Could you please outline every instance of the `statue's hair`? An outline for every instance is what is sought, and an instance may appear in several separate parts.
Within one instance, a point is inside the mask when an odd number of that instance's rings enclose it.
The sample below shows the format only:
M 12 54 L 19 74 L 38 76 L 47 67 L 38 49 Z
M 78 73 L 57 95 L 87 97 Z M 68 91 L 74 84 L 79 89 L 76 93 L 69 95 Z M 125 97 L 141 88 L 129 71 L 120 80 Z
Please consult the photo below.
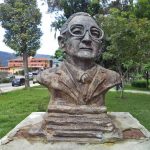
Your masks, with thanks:
M 69 22 L 75 17 L 78 16 L 89 16 L 90 17 L 96 22 L 93 17 L 89 14 L 85 12 L 79 12 L 72 14 L 63 25 L 61 28 L 60 33 L 61 34 L 65 33 L 65 32 L 68 27 Z

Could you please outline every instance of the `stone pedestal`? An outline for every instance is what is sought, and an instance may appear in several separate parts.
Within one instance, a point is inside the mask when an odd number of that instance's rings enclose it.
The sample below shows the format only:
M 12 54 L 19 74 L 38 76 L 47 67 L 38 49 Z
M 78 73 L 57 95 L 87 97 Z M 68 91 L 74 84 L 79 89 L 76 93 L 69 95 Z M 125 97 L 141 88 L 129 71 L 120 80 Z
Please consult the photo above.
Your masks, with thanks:
M 124 112 L 114 112 L 108 113 L 116 127 L 120 129 L 122 131 L 123 135 L 123 139 L 119 141 L 106 142 L 99 144 L 96 139 L 96 144 L 92 144 L 84 142 L 80 142 L 80 138 L 79 137 L 79 142 L 63 142 L 65 141 L 59 142 L 54 142 L 49 139 L 48 143 L 44 136 L 42 138 L 43 133 L 41 130 L 41 136 L 39 136 L 40 130 L 38 129 L 42 129 L 42 124 L 44 117 L 47 114 L 43 112 L 35 112 L 30 115 L 18 125 L 4 137 L 0 140 L 0 149 L 5 150 L 41 150 L 41 149 L 48 150 L 125 150 L 129 149 L 136 150 L 150 150 L 150 135 L 149 131 L 136 120 L 130 113 Z M 23 132 L 24 130 L 29 129 L 30 135 L 32 135 L 32 131 L 35 135 L 36 131 L 38 133 L 38 137 L 30 137 Z M 98 133 L 94 131 L 92 132 L 91 132 L 90 136 L 94 136 L 99 134 Z M 83 144 L 78 144 L 80 143 L 85 143 Z M 32 128 L 35 127 L 36 125 L 36 128 Z M 63 133 L 66 134 L 68 133 Z M 75 134 L 77 133 L 72 133 Z
M 76 106 L 72 106 L 52 105 L 48 108 L 48 112 L 46 118 L 45 116 L 45 120 L 46 136 L 48 141 L 53 142 L 60 141 L 84 143 L 96 143 L 113 142 L 122 139 L 122 132 L 117 128 L 116 127 L 109 116 L 106 112 L 106 108 L 105 106 L 101 107 L 90 107 L 86 105 L 82 105 L 77 107 Z

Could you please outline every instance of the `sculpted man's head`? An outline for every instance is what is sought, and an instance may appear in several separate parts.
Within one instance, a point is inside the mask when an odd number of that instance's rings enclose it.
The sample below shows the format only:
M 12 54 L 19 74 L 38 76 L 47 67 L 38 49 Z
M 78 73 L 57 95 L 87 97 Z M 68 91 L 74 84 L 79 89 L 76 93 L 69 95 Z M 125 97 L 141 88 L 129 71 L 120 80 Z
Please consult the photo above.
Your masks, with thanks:
M 58 41 L 60 46 L 68 56 L 80 59 L 93 59 L 100 53 L 101 49 L 101 40 L 103 37 L 103 32 L 99 27 L 94 19 L 88 14 L 83 12 L 79 12 L 79 13 L 74 14 L 71 16 L 70 17 L 62 27 L 61 31 L 60 32 L 61 35 L 58 37 Z

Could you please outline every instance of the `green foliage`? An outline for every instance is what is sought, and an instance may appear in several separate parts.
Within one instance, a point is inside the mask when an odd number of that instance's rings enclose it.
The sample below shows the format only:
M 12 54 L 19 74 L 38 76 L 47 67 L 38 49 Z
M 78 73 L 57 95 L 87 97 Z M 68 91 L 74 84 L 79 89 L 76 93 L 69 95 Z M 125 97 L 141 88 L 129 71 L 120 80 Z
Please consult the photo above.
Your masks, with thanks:
M 127 11 L 132 10 L 133 4 L 133 0 L 114 0 L 116 1 L 111 1 L 108 7 L 110 8 L 108 9 L 115 8 L 116 8 L 122 11 Z
M 58 0 L 54 1 L 48 0 L 49 9 L 53 11 L 56 8 L 60 10 L 63 10 L 64 12 L 64 16 L 67 18 L 74 13 L 79 12 L 87 12 L 91 14 L 92 16 L 98 13 L 99 13 L 101 5 L 100 6 L 100 1 L 98 0 L 92 0 L 94 1 L 88 0 Z
M 133 79 L 136 80 L 141 80 L 143 77 L 143 75 L 139 73 L 134 73 L 132 76 Z
M 24 76 L 24 72 L 25 71 L 21 70 L 15 73 L 16 75 L 20 75 Z
M 138 81 L 132 81 L 131 84 L 133 87 L 144 88 L 148 87 L 147 86 L 146 81 L 140 80 Z
M 150 0 L 138 0 L 136 4 L 135 3 L 134 12 L 138 19 L 139 18 L 146 18 L 150 19 Z
M 123 76 L 129 77 L 129 71 L 133 72 L 143 74 L 147 71 L 149 72 L 150 68 L 148 67 L 150 60 L 150 19 L 149 21 L 150 13 L 150 0 L 140 0 L 135 4 L 133 4 L 133 0 L 129 0 L 121 1 L 120 0 L 112 1 L 109 4 L 107 0 L 100 1 L 98 0 L 91 1 L 89 0 L 85 1 L 77 0 L 78 1 L 72 0 L 58 0 L 54 1 L 48 0 L 49 4 L 49 8 L 52 8 L 52 2 L 54 7 L 64 11 L 64 15 L 62 15 L 56 19 L 56 20 L 52 25 L 52 27 L 55 27 L 55 30 L 60 29 L 62 25 L 69 16 L 73 13 L 80 11 L 84 11 L 89 13 L 96 18 L 99 24 L 103 29 L 105 33 L 104 42 L 104 49 L 106 52 L 102 55 L 103 60 L 103 64 L 108 67 L 117 71 Z M 100 58 L 97 60 L 101 60 L 101 56 Z
M 6 29 L 6 32 L 4 42 L 10 47 L 14 50 L 20 55 L 25 51 L 29 52 L 28 53 L 28 55 L 34 55 L 37 49 L 39 48 L 40 44 L 39 40 L 41 35 L 41 32 L 39 27 L 38 26 L 40 23 L 41 15 L 39 11 L 40 10 L 36 8 L 36 1 L 34 0 L 17 0 L 11 1 L 7 0 L 6 3 L 2 4 L 0 4 L 0 20 L 2 24 L 2 27 Z
M 93 16 L 97 14 L 101 11 L 102 11 L 101 8 L 100 1 L 98 0 L 91 1 L 89 0 L 58 0 L 54 1 L 48 0 L 49 8 L 49 10 L 54 11 L 56 7 L 58 11 L 59 10 L 63 10 L 64 14 L 56 17 L 56 19 L 52 24 L 51 26 L 56 30 L 59 30 L 63 24 L 66 20 L 68 18 L 74 13 L 79 12 L 87 12 Z
M 54 28 L 55 31 L 60 30 L 62 25 L 65 23 L 66 19 L 66 17 L 62 15 L 58 16 L 57 17 L 56 15 L 55 20 L 56 21 L 52 22 L 51 27 Z
M 10 81 L 10 79 L 6 78 L 5 78 L 1 80 L 1 83 L 9 83 Z
M 149 91 L 150 93 L 150 89 L 144 88 L 134 87 L 130 85 L 132 84 L 129 83 L 124 85 L 124 90 L 132 90 L 145 91 Z
M 118 9 L 111 9 L 109 15 L 105 16 L 99 15 L 100 16 L 96 19 L 102 27 L 105 33 L 105 39 L 107 44 L 106 47 L 106 51 L 103 55 L 103 59 L 110 62 L 109 66 L 113 65 L 113 67 L 116 66 L 115 70 L 119 71 L 121 75 L 124 71 L 124 69 L 129 70 L 136 66 L 141 66 L 141 64 L 149 62 L 150 54 L 150 21 L 145 18 L 139 19 L 137 19 L 135 15 L 133 13 L 129 12 L 121 11 Z M 111 63 L 111 62 L 115 62 L 116 63 Z
M 140 80 L 139 81 L 135 81 L 131 82 L 131 85 L 134 87 L 142 88 L 146 88 L 147 86 L 147 85 L 146 81 Z
M 4 94 L 0 95 L 0 138 L 2 137 L 24 119 L 30 114 L 33 112 L 37 112 L 46 111 L 48 105 L 49 97 L 48 91 L 44 88 L 40 87 L 37 88 L 35 87 L 27 90 L 23 89 L 24 90 L 19 90 L 7 93 L 2 93 Z
M 59 49 L 57 50 L 56 50 L 54 58 L 59 59 L 57 60 L 62 61 L 64 59 L 64 55 L 63 50 Z

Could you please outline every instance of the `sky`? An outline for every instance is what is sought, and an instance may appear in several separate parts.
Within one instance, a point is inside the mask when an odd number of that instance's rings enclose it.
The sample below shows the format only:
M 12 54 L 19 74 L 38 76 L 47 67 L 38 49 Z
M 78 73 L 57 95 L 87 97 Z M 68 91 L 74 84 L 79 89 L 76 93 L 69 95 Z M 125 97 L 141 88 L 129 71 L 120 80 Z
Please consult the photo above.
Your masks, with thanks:
M 43 54 L 54 55 L 55 52 L 58 48 L 57 36 L 60 34 L 57 31 L 56 38 L 54 38 L 55 31 L 53 29 L 51 32 L 51 28 L 50 26 L 51 22 L 55 20 L 54 14 L 51 14 L 47 12 L 48 8 L 46 1 L 48 0 L 37 0 L 38 7 L 39 7 L 42 14 L 41 25 L 41 30 L 43 33 L 43 34 L 40 41 L 41 41 L 41 45 L 40 49 L 37 50 L 38 55 L 39 54 Z M 5 32 L 5 31 L 0 25 L 0 51 L 11 52 L 13 53 L 14 52 L 11 48 L 7 47 L 3 41 Z M 3 3 L 4 0 L 0 0 L 0 3 Z

